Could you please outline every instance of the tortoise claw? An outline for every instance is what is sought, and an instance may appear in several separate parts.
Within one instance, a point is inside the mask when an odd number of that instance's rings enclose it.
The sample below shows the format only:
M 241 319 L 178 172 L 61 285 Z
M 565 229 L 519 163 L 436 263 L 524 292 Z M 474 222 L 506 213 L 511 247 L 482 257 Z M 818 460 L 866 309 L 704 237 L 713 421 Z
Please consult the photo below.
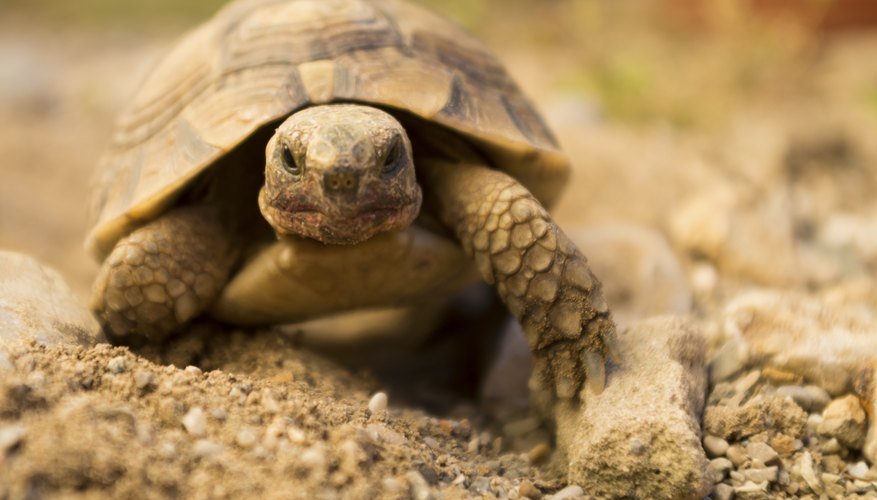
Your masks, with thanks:
M 620 364 L 622 356 L 621 355 L 621 351 L 617 335 L 614 331 L 613 333 L 604 337 L 603 340 L 604 345 L 608 353 L 609 358 L 616 364 Z
M 592 394 L 601 394 L 606 384 L 605 360 L 600 354 L 588 351 L 583 354 L 583 362 L 585 369 L 587 378 L 586 382 L 588 388 Z

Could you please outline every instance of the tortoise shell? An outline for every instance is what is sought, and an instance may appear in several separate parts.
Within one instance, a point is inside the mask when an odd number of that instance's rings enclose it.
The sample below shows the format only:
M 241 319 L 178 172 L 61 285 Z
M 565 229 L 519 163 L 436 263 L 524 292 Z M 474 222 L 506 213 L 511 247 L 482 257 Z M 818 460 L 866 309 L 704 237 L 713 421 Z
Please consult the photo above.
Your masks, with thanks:
M 336 102 L 359 102 L 408 113 L 452 130 L 470 140 L 494 166 L 512 174 L 546 204 L 559 194 L 570 168 L 549 129 L 505 69 L 483 45 L 453 23 L 425 9 L 399 0 L 236 0 L 224 8 L 209 21 L 187 34 L 156 68 L 117 123 L 109 150 L 100 161 L 91 206 L 92 227 L 86 245 L 98 258 L 109 254 L 117 240 L 171 206 L 192 180 L 263 127 L 283 119 L 305 107 Z

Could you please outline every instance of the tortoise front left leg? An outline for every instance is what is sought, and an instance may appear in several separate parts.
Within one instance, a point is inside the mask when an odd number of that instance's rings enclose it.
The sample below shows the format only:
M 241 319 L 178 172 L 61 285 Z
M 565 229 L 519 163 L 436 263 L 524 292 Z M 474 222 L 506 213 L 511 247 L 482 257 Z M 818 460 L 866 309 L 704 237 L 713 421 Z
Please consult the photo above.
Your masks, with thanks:
M 102 266 L 94 285 L 91 308 L 105 332 L 111 339 L 128 343 L 141 341 L 145 339 L 156 341 L 178 331 L 192 319 L 203 312 L 216 298 L 225 284 L 238 255 L 238 247 L 228 226 L 217 207 L 206 204 L 176 208 L 138 229 L 118 242 Z
M 444 224 L 453 229 L 468 255 L 474 258 L 482 278 L 494 285 L 510 311 L 523 326 L 534 358 L 534 368 L 531 380 L 531 395 L 539 406 L 550 408 L 557 399 L 568 400 L 576 397 L 587 379 L 590 388 L 600 391 L 605 383 L 605 361 L 615 335 L 615 327 L 598 281 L 590 271 L 586 258 L 553 221 L 546 210 L 527 189 L 507 174 L 480 165 L 425 159 L 418 162 L 418 171 L 423 177 L 428 202 L 432 204 Z

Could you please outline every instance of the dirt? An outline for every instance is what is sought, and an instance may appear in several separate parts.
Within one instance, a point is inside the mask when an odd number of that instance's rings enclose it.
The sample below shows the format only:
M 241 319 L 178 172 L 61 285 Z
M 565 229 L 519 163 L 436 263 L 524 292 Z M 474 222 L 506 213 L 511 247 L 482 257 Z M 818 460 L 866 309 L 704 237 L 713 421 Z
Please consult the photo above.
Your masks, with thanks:
M 500 55 L 544 112 L 575 163 L 576 173 L 556 214 L 566 228 L 635 224 L 665 238 L 683 272 L 678 281 L 689 290 L 687 308 L 717 349 L 721 344 L 722 310 L 741 292 L 758 288 L 816 294 L 874 284 L 877 267 L 875 236 L 877 160 L 877 34 L 870 32 L 822 36 L 779 24 L 766 27 L 734 17 L 712 33 L 680 34 L 670 22 L 629 6 L 557 2 L 539 19 L 512 13 L 491 23 L 485 9 L 468 21 Z M 561 468 L 552 459 L 548 429 L 519 408 L 487 407 L 477 399 L 478 383 L 446 376 L 484 363 L 482 358 L 458 353 L 484 348 L 461 344 L 449 364 L 437 353 L 392 353 L 371 364 L 347 357 L 341 362 L 312 353 L 276 331 L 241 332 L 206 323 L 167 345 L 135 351 L 102 345 L 93 349 L 25 344 L 0 355 L 0 498 L 242 498 L 470 498 L 539 498 L 567 487 Z M 0 247 L 27 252 L 59 270 L 84 304 L 97 266 L 82 248 L 89 177 L 110 133 L 112 121 L 145 74 L 176 36 L 109 26 L 69 25 L 19 14 L 0 24 Z M 648 310 L 649 292 L 629 264 L 593 261 L 618 310 Z M 817 468 L 828 462 L 839 477 L 863 457 L 850 449 L 823 460 L 820 441 L 806 442 L 807 432 L 797 430 L 802 445 L 782 459 L 794 462 L 813 449 Z M 769 492 L 795 499 L 815 492 L 793 474 Z M 369 400 L 378 391 L 389 393 L 389 411 L 369 412 Z M 380 369 L 388 365 L 423 366 L 401 376 Z M 873 327 L 874 304 L 861 313 Z
M 149 498 L 315 498 L 403 498 L 442 483 L 449 498 L 466 496 L 469 487 L 508 492 L 526 478 L 548 492 L 559 488 L 559 483 L 546 480 L 522 456 L 503 454 L 489 433 L 482 435 L 469 418 L 441 419 L 391 404 L 390 409 L 371 413 L 367 403 L 379 384 L 368 376 L 362 377 L 296 347 L 273 332 L 257 334 L 225 333 L 222 342 L 198 345 L 198 368 L 153 363 L 124 349 L 104 345 L 92 350 L 29 345 L 11 351 L 0 388 L 0 435 L 20 427 L 23 431 L 16 441 L 3 443 L 5 457 L 0 478 L 0 495 L 6 498 L 78 497 Z M 170 348 L 169 356 L 179 361 L 194 350 L 185 340 Z

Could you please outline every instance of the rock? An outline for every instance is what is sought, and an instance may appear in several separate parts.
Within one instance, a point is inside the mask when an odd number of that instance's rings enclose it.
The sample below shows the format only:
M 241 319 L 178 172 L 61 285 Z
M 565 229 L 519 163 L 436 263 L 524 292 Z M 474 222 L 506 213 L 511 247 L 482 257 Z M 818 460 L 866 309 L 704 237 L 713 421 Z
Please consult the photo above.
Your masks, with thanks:
M 801 476 L 813 492 L 818 495 L 822 493 L 824 489 L 821 481 L 816 474 L 813 458 L 809 451 L 805 451 L 800 457 L 797 462 L 797 466 Z
M 247 428 L 239 431 L 236 436 L 235 441 L 241 448 L 250 448 L 256 445 L 259 439 L 258 432 L 253 429 Z
M 819 424 L 817 429 L 820 434 L 835 438 L 842 444 L 850 449 L 861 450 L 865 442 L 867 427 L 866 414 L 857 397 L 850 395 L 833 401 L 826 407 L 823 413 L 823 421 Z
M 831 438 L 823 443 L 820 449 L 824 455 L 840 454 L 844 448 L 836 438 Z
M 527 498 L 531 500 L 538 500 L 542 498 L 542 494 L 540 490 L 528 479 L 524 479 L 520 484 L 518 491 L 519 491 L 520 496 Z
M 155 377 L 152 373 L 144 370 L 137 370 L 134 375 L 135 386 L 139 389 L 145 389 L 154 383 Z
M 760 484 L 766 482 L 772 483 L 777 481 L 778 477 L 778 466 L 769 466 L 771 467 L 747 469 L 743 470 L 742 472 L 746 479 L 756 484 Z
M 723 439 L 712 435 L 708 435 L 703 438 L 703 445 L 705 450 L 710 458 L 714 458 L 724 456 L 728 449 L 729 443 Z
M 814 385 L 802 386 L 787 385 L 779 387 L 776 392 L 779 396 L 789 397 L 806 411 L 813 412 L 820 412 L 831 402 L 831 397 L 825 389 Z
M 205 439 L 199 439 L 194 444 L 192 450 L 195 456 L 203 458 L 207 458 L 215 456 L 225 451 L 222 445 Z
M 89 312 L 78 303 L 62 277 L 54 270 L 44 266 L 29 256 L 0 250 L 0 341 L 16 341 L 31 338 L 42 344 L 68 344 L 92 346 L 106 341 L 97 323 Z
M 411 488 L 411 494 L 414 500 L 429 500 L 432 496 L 428 482 L 426 480 L 420 472 L 416 471 L 410 471 L 405 475 Z
M 376 392 L 370 399 L 368 405 L 368 409 L 370 414 L 374 415 L 378 413 L 386 411 L 388 406 L 388 397 L 386 393 L 382 392 Z
M 764 464 L 770 464 L 779 461 L 779 455 L 772 447 L 765 443 L 755 442 L 751 442 L 746 447 L 746 453 L 751 459 L 759 461 Z
M 727 484 L 721 483 L 716 485 L 711 496 L 712 500 L 732 500 L 734 497 L 734 488 Z
M 796 438 L 801 437 L 805 432 L 808 416 L 797 404 L 785 398 L 774 395 L 757 395 L 741 406 L 737 407 L 721 406 L 709 406 L 704 415 L 704 428 L 706 432 L 723 438 L 730 441 L 736 441 L 765 432 L 773 434 L 783 434 Z
M 869 419 L 869 430 L 866 436 L 862 449 L 864 455 L 877 469 L 877 362 L 871 364 L 864 370 L 859 373 L 856 382 L 856 389 L 868 411 Z M 877 484 L 874 489 L 877 490 Z
M 558 405 L 559 444 L 569 455 L 569 481 L 582 486 L 589 494 L 597 497 L 700 498 L 708 494 L 712 486 L 707 460 L 700 441 L 699 422 L 695 416 L 701 414 L 706 390 L 705 343 L 704 338 L 682 319 L 665 316 L 640 323 L 619 334 L 619 350 L 625 354 L 622 364 L 608 367 L 606 389 L 599 395 L 589 394 L 580 415 L 564 405 Z M 565 435 L 564 428 L 573 430 Z
M 765 366 L 791 372 L 837 396 L 849 393 L 854 375 L 877 360 L 877 338 L 874 334 L 875 325 L 872 315 L 861 313 L 872 309 L 868 302 L 846 297 L 837 299 L 827 295 L 823 297 L 801 294 L 760 291 L 746 293 L 733 300 L 725 309 L 726 323 L 732 322 L 739 330 L 738 334 L 746 343 L 753 361 Z
M 728 459 L 737 467 L 742 467 L 749 459 L 743 447 L 739 445 L 731 445 L 728 449 L 726 454 Z
M 735 336 L 724 343 L 718 350 L 712 359 L 709 364 L 710 376 L 711 381 L 715 384 L 727 380 L 741 372 L 745 369 L 749 361 L 748 345 L 741 339 Z
M 765 499 L 769 498 L 766 494 L 767 492 L 768 482 L 756 483 L 748 479 L 745 483 L 734 488 L 735 498 L 742 499 Z
M 628 224 L 617 224 L 567 231 L 568 235 L 579 248 L 585 249 L 594 271 L 604 284 L 604 297 L 612 305 L 613 317 L 621 330 L 637 321 L 660 315 L 683 315 L 690 312 L 693 304 L 693 293 L 679 259 L 674 253 L 665 236 L 654 229 Z
M 711 460 L 709 465 L 709 469 L 713 476 L 714 483 L 722 481 L 729 471 L 730 471 L 734 468 L 734 464 L 729 459 L 722 457 Z
M 191 409 L 183 416 L 181 421 L 184 427 L 189 434 L 195 437 L 203 437 L 206 433 L 206 416 L 204 410 L 198 407 L 196 407 Z
M 869 467 L 865 462 L 861 461 L 857 463 L 852 465 L 847 466 L 847 471 L 851 477 L 856 479 L 863 480 L 867 479 L 869 472 Z
M 118 374 L 125 372 L 127 369 L 127 364 L 125 358 L 122 356 L 116 356 L 110 360 L 107 364 L 107 368 L 111 373 Z
M 4 453 L 18 445 L 25 438 L 26 431 L 25 427 L 17 424 L 1 427 L 0 428 L 0 453 Z M 3 463 L 1 456 L 0 458 L 0 463 Z
M 571 485 L 562 489 L 549 497 L 547 498 L 550 500 L 571 500 L 584 497 L 584 492 L 583 488 L 577 485 Z

